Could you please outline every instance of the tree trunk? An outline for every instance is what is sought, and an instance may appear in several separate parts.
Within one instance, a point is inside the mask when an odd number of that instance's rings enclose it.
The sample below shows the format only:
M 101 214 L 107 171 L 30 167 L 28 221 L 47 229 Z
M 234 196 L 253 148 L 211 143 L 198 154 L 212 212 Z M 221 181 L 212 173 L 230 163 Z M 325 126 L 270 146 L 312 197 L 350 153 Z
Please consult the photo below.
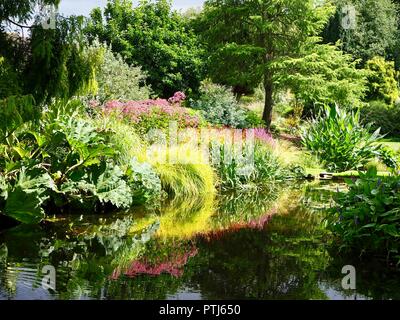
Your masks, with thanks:
M 265 99 L 265 103 L 263 115 L 263 120 L 265 121 L 267 130 L 270 131 L 271 127 L 272 120 L 273 102 L 273 94 L 274 86 L 272 78 L 272 75 L 268 74 L 266 74 L 264 78 Z

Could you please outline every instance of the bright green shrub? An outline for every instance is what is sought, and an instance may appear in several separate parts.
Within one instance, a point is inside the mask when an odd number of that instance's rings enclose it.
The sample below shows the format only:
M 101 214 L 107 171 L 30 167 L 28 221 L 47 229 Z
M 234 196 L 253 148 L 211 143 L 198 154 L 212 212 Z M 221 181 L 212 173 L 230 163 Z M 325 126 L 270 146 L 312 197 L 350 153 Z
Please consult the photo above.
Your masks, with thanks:
M 201 110 L 204 117 L 211 124 L 236 128 L 243 128 L 246 124 L 246 113 L 239 105 L 233 93 L 227 88 L 216 84 L 208 83 L 203 83 L 203 84 L 200 90 L 200 97 L 196 100 L 191 100 L 189 103 L 190 107 L 197 110 Z
M 394 62 L 388 61 L 381 57 L 376 57 L 366 62 L 366 68 L 369 72 L 367 85 L 368 89 L 367 94 L 367 100 L 381 100 L 385 101 L 388 105 L 393 105 L 395 101 L 399 98 L 399 90 L 398 83 L 399 73 L 396 71 Z
M 241 150 L 234 145 L 230 145 L 214 141 L 212 148 L 219 148 L 219 159 L 214 165 L 219 176 L 220 184 L 223 189 L 242 189 L 284 179 L 289 176 L 288 171 L 273 151 L 273 147 L 257 141 L 254 145 L 254 162 L 250 162 L 247 157 L 251 152 L 252 147 L 248 144 L 244 144 Z
M 327 219 L 328 223 L 328 227 L 338 239 L 341 247 L 350 250 L 356 251 L 362 254 L 377 254 L 383 258 L 395 259 L 400 263 L 400 179 L 398 176 L 386 177 L 378 177 L 376 168 L 371 168 L 366 174 L 360 173 L 360 178 L 355 182 L 348 180 L 346 181 L 349 188 L 349 192 L 339 193 L 336 197 L 336 206 L 330 210 Z
M 359 112 L 347 112 L 336 107 L 325 107 L 324 111 L 317 117 L 309 121 L 308 125 L 303 129 L 302 136 L 302 142 L 305 148 L 318 157 L 328 169 L 336 172 L 362 168 L 371 160 L 380 156 L 381 145 L 376 144 L 382 137 L 377 129 L 374 133 L 370 133 L 371 125 L 367 124 L 364 128 L 359 121 L 360 117 Z

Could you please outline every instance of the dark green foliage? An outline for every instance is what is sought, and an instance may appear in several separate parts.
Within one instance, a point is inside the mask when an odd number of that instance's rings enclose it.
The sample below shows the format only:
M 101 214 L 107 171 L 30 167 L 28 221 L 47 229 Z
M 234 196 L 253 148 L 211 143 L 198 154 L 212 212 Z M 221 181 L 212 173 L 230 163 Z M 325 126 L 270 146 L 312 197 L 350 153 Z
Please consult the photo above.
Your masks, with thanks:
M 3 99 L 9 96 L 21 94 L 21 89 L 19 83 L 17 74 L 13 69 L 13 65 L 9 64 L 7 60 L 0 56 L 0 99 Z
M 366 174 L 360 173 L 360 177 L 355 183 L 351 180 L 347 181 L 349 191 L 345 193 L 339 193 L 336 198 L 337 206 L 330 210 L 330 214 L 327 219 L 328 221 L 328 228 L 332 230 L 339 240 L 342 248 L 355 251 L 364 254 L 376 254 L 388 258 L 395 259 L 400 263 L 400 180 L 398 176 L 394 177 L 386 177 L 382 178 L 378 177 L 376 168 L 371 168 Z
M 40 27 L 35 27 L 32 32 L 31 39 L 32 52 L 31 59 L 28 63 L 25 71 L 27 80 L 25 85 L 26 91 L 33 94 L 38 101 L 48 100 L 52 97 L 55 97 L 67 99 L 77 95 L 95 92 L 96 86 L 95 70 L 101 61 L 101 52 L 95 48 L 86 48 L 81 31 L 83 20 L 80 18 L 70 18 L 58 21 L 56 30 L 46 30 Z
M 362 123 L 371 123 L 371 130 L 375 131 L 379 128 L 381 128 L 381 132 L 390 136 L 396 136 L 400 135 L 400 108 L 398 105 L 392 106 L 388 105 L 383 101 L 371 101 L 366 106 L 362 108 L 360 112 L 360 116 Z
M 147 1 L 141 1 L 137 7 L 133 8 L 132 1 L 126 1 L 110 0 L 102 13 L 100 7 L 91 12 L 91 21 L 87 29 L 87 34 L 93 39 L 97 36 L 101 42 L 105 41 L 112 46 L 113 51 L 121 54 L 130 65 L 140 65 L 148 76 L 148 82 L 156 94 L 166 97 L 170 97 L 177 91 L 197 91 L 202 79 L 202 50 L 197 38 L 187 24 L 185 19 L 176 12 L 171 10 L 171 4 L 165 0 L 159 0 L 155 2 Z
M 398 26 L 397 5 L 391 0 L 334 0 L 333 2 L 337 7 L 336 15 L 330 21 L 323 34 L 325 42 L 335 43 L 338 40 L 342 39 L 342 47 L 346 52 L 350 53 L 356 58 L 360 58 L 365 62 L 377 55 L 387 58 L 392 58 L 394 53 L 398 35 Z M 342 19 L 346 18 L 342 11 L 344 7 L 349 5 L 355 7 L 356 16 L 355 27 L 347 30 L 343 29 L 342 24 Z
M 39 1 L 29 1 L 25 0 L 7 1 L 1 0 L 0 5 L 0 56 L 5 57 L 9 65 L 6 71 L 10 76 L 10 92 L 1 93 L 3 72 L 0 65 L 0 98 L 15 94 L 32 94 L 37 103 L 49 102 L 52 97 L 63 98 L 70 98 L 77 95 L 95 91 L 95 70 L 100 57 L 98 52 L 87 49 L 81 30 L 84 22 L 83 17 L 73 17 L 65 18 L 58 16 L 55 25 L 55 29 L 49 28 L 45 30 L 38 19 L 34 20 L 34 12 Z M 28 24 L 33 23 L 24 27 L 24 33 L 30 37 L 24 38 L 15 32 L 11 34 L 6 32 L 5 26 L 16 23 Z M 50 0 L 42 2 L 46 4 L 58 4 L 59 0 Z M 18 79 L 18 86 L 14 86 L 15 78 Z

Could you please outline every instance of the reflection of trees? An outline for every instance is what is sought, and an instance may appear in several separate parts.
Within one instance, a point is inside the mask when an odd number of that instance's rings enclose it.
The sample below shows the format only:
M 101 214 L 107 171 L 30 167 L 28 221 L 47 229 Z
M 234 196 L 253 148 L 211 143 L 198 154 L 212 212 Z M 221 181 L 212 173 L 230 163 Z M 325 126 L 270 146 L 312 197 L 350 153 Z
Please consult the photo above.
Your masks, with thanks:
M 329 205 L 331 190 L 312 189 L 300 187 L 271 189 L 271 192 L 256 193 L 226 194 L 216 200 L 212 197 L 201 201 L 172 203 L 164 207 L 160 215 L 148 213 L 139 217 L 140 213 L 104 219 L 85 217 L 83 221 L 73 221 L 69 219 L 51 226 L 20 226 L 0 235 L 0 285 L 0 290 L 14 296 L 17 285 L 16 277 L 7 288 L 4 275 L 7 271 L 1 266 L 2 261 L 22 267 L 30 265 L 40 267 L 47 264 L 55 265 L 57 273 L 57 289 L 60 298 L 73 299 L 82 297 L 120 299 L 163 299 L 187 288 L 200 292 L 204 298 L 217 299 L 225 298 L 284 299 L 321 299 L 326 298 L 320 287 L 321 280 L 329 286 L 346 295 L 340 288 L 341 268 L 349 263 L 356 266 L 358 274 L 358 293 L 377 298 L 399 298 L 398 289 L 399 274 L 373 262 L 364 263 L 356 260 L 329 255 L 324 243 L 329 244 L 329 238 L 321 225 L 322 214 L 317 210 L 309 210 Z M 118 269 L 124 273 L 132 266 L 131 278 L 121 275 L 114 281 L 111 276 Z M 35 285 L 34 277 L 26 277 Z M 7 243 L 7 250 L 1 244 Z
M 84 297 L 100 297 L 105 282 L 116 267 L 125 265 L 139 256 L 144 245 L 151 237 L 159 226 L 151 225 L 135 235 L 130 234 L 130 229 L 133 223 L 132 216 L 125 216 L 124 218 L 111 221 L 100 221 L 96 224 L 78 223 L 74 226 L 56 225 L 49 228 L 47 232 L 38 226 L 32 226 L 22 225 L 7 232 L 7 239 L 9 256 L 8 264 L 18 261 L 19 266 L 33 265 L 37 267 L 31 273 L 41 269 L 45 265 L 52 265 L 56 268 L 57 288 L 60 298 L 73 299 Z M 42 276 L 37 272 L 34 278 L 30 275 L 24 279 L 27 285 L 35 286 L 40 285 Z M 29 264 L 23 261 L 30 261 Z M 9 276 L 4 279 L 11 279 Z M 4 284 L 0 284 L 4 288 Z
M 292 206 L 295 202 L 300 200 L 292 195 L 287 198 L 292 199 L 278 208 L 278 214 L 273 216 L 271 221 L 264 230 L 241 230 L 235 233 L 227 233 L 216 241 L 204 241 L 199 244 L 200 259 L 203 259 L 202 268 L 207 268 L 208 272 L 202 269 L 190 280 L 194 283 L 200 283 L 201 290 L 209 299 L 224 298 L 236 299 L 241 298 L 268 299 L 285 298 L 283 299 L 298 298 L 306 299 L 313 298 L 325 298 L 318 286 L 318 271 L 324 269 L 328 259 L 325 249 L 319 244 L 322 233 L 319 228 L 318 217 L 308 212 L 300 206 Z
M 351 290 L 344 290 L 341 286 L 341 280 L 343 276 L 341 273 L 343 266 L 348 265 L 353 265 L 356 269 L 357 289 L 356 295 L 379 300 L 387 300 L 391 299 L 396 300 L 400 300 L 400 293 L 399 289 L 400 279 L 400 269 L 393 265 L 388 265 L 386 262 L 379 259 L 362 259 L 357 256 L 338 255 L 336 250 L 331 253 L 337 258 L 331 260 L 329 265 L 325 271 L 324 277 L 328 283 L 344 296 L 354 296 L 355 292 Z

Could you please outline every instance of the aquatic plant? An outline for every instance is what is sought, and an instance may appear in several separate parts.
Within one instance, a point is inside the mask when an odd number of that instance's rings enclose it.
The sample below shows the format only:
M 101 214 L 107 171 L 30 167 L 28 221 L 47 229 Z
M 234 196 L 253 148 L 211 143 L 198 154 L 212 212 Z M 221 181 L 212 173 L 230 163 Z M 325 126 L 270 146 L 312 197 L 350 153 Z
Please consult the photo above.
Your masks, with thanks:
M 328 228 L 332 231 L 334 236 L 338 239 L 341 249 L 362 254 L 372 255 L 376 255 L 389 260 L 394 260 L 400 263 L 400 188 L 400 179 L 398 176 L 384 177 L 378 177 L 376 168 L 372 167 L 365 173 L 360 173 L 360 177 L 356 181 L 346 180 L 348 187 L 348 192 L 339 192 L 335 197 L 335 205 L 329 211 L 327 218 Z
M 327 169 L 336 172 L 345 171 L 355 169 L 363 169 L 367 163 L 375 158 L 383 157 L 386 163 L 390 163 L 387 158 L 387 152 L 381 152 L 381 145 L 376 143 L 383 137 L 378 129 L 374 133 L 370 133 L 371 124 L 361 125 L 359 112 L 347 112 L 341 109 L 337 106 L 332 108 L 327 106 L 320 115 L 309 122 L 302 132 L 302 143 L 310 152 L 316 155 L 323 162 Z

